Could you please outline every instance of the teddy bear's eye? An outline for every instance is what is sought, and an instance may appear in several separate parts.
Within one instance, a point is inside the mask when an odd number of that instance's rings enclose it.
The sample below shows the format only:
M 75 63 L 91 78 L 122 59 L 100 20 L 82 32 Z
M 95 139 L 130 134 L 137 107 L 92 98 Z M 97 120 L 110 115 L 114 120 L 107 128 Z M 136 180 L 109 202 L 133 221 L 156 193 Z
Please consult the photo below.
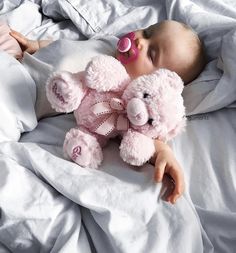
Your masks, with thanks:
M 143 96 L 143 98 L 147 98 L 151 96 L 147 93 L 144 93 Z
M 152 124 L 154 120 L 151 118 L 148 119 L 148 124 L 151 125 L 152 125 Z

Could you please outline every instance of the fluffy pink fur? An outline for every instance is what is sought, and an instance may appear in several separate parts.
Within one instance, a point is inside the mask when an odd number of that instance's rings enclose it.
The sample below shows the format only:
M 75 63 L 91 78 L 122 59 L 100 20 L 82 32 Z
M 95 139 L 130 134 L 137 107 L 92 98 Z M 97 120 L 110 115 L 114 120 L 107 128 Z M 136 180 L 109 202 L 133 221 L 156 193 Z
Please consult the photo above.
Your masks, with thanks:
M 110 56 L 100 56 L 102 57 L 97 57 L 96 60 L 89 62 L 86 68 L 85 73 L 86 71 L 85 80 L 86 84 L 88 88 L 94 89 L 99 92 L 114 91 L 119 91 L 124 90 L 125 87 L 130 80 L 130 78 L 126 71 L 126 70 L 121 64 L 119 61 L 114 61 L 114 57 Z M 114 82 L 114 78 L 115 76 L 115 80 Z
M 151 158 L 155 151 L 154 140 L 144 135 L 129 129 L 127 133 L 124 134 L 120 147 L 120 155 L 122 159 L 126 162 L 131 164 L 132 165 L 140 166 L 146 162 Z M 139 157 L 138 161 L 137 157 Z
M 123 136 L 120 147 L 120 154 L 123 160 L 133 165 L 141 165 L 148 161 L 155 152 L 154 139 L 157 138 L 164 140 L 168 140 L 174 137 L 184 129 L 185 123 L 183 99 L 181 95 L 183 88 L 183 83 L 181 79 L 177 74 L 166 69 L 160 69 L 149 75 L 145 75 L 133 80 L 130 79 L 123 65 L 113 57 L 105 56 L 100 56 L 94 58 L 88 65 L 85 71 L 73 74 L 68 72 L 56 73 L 49 80 L 47 84 L 47 93 L 48 99 L 56 110 L 62 112 L 68 112 L 73 111 L 77 122 L 78 127 L 69 131 L 65 138 L 64 147 L 64 151 L 69 158 L 84 167 L 98 168 L 102 161 L 102 153 L 101 148 L 106 141 L 110 138 L 119 135 Z M 112 101 L 118 101 L 118 108 L 112 108 Z M 118 126 L 118 121 L 123 122 L 122 127 Z M 100 107 L 102 104 L 102 111 Z
M 64 143 L 65 156 L 72 159 L 75 162 L 80 165 L 84 167 L 97 168 L 101 163 L 103 159 L 103 156 L 101 148 L 96 138 L 92 135 L 86 133 L 78 129 L 73 128 L 68 132 L 67 132 Z M 79 151 L 78 149 L 77 147 L 79 147 Z M 71 154 L 73 155 L 68 155 Z
M 54 73 L 48 81 L 46 85 L 46 94 L 51 104 L 52 108 L 56 110 L 58 112 L 65 112 L 67 113 L 77 109 L 79 106 L 87 90 L 87 88 L 83 86 L 82 81 L 83 77 L 82 73 L 80 76 L 80 73 L 74 74 L 65 71 L 61 71 L 63 72 Z
M 185 113 L 185 108 L 183 105 L 183 99 L 181 95 L 183 88 L 183 83 L 181 79 L 177 74 L 166 69 L 160 69 L 149 75 L 144 75 L 132 81 L 124 92 L 122 96 L 123 100 L 127 103 L 134 97 L 138 98 L 144 101 L 148 109 L 149 114 L 149 118 L 153 119 L 152 125 L 146 124 L 142 126 L 137 126 L 133 125 L 132 127 L 139 132 L 152 138 L 157 138 L 165 141 L 169 140 L 179 133 L 183 128 L 186 122 L 184 117 Z M 145 99 L 144 94 L 148 94 Z

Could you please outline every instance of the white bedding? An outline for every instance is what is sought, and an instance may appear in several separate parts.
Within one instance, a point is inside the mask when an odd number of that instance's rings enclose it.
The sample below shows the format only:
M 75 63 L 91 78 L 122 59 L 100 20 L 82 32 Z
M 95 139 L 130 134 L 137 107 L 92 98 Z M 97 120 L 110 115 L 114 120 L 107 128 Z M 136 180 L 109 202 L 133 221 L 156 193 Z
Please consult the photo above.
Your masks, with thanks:
M 199 33 L 205 44 L 209 59 L 209 63 L 202 75 L 184 89 L 184 94 L 188 115 L 188 123 L 186 131 L 170 143 L 185 172 L 186 188 L 184 196 L 174 205 L 164 202 L 161 197 L 169 182 L 167 177 L 164 184 L 155 184 L 152 179 L 153 167 L 147 164 L 137 171 L 125 164 L 119 159 L 117 143 L 112 142 L 105 148 L 105 158 L 101 170 L 84 169 L 75 164 L 64 159 L 62 153 L 62 145 L 65 134 L 75 123 L 72 115 L 62 115 L 41 120 L 36 129 L 23 135 L 19 143 L 1 138 L 0 149 L 0 252 L 80 252 L 117 253 L 136 252 L 141 253 L 164 252 L 197 252 L 235 252 L 236 246 L 236 160 L 235 156 L 236 144 L 236 110 L 232 106 L 236 99 L 235 71 L 236 43 L 235 39 L 236 7 L 234 0 L 221 1 L 213 0 L 206 2 L 202 0 L 134 1 L 114 1 L 110 0 L 94 1 L 48 1 L 37 1 L 3 0 L 0 4 L 0 18 L 7 20 L 12 27 L 32 38 L 57 38 L 82 39 L 109 34 L 119 35 L 130 30 L 146 26 L 166 18 L 175 19 L 189 24 Z M 0 75 L 1 91 L 0 95 L 7 93 L 9 86 L 3 85 L 8 75 Z M 0 125 L 9 115 L 17 117 L 6 109 Z M 25 123 L 24 110 L 17 107 L 22 114 L 16 114 Z M 0 101 L 8 109 L 12 104 L 8 100 Z M 4 57 L 3 64 L 9 64 L 12 60 Z M 12 134 L 20 135 L 18 126 L 15 133 L 13 126 Z M 29 87 L 34 84 L 30 78 L 24 75 L 25 80 L 31 80 Z M 22 101 L 28 101 L 26 96 L 22 95 Z M 26 18 L 19 22 L 24 14 Z

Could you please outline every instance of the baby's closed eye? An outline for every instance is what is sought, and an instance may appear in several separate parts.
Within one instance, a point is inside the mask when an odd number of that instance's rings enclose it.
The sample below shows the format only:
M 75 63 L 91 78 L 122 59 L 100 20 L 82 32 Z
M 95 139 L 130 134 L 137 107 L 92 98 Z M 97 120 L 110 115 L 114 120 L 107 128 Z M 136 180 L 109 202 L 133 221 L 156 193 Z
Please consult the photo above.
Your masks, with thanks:
M 150 46 L 148 50 L 148 57 L 154 66 L 155 64 L 156 66 L 157 50 L 156 49 Z

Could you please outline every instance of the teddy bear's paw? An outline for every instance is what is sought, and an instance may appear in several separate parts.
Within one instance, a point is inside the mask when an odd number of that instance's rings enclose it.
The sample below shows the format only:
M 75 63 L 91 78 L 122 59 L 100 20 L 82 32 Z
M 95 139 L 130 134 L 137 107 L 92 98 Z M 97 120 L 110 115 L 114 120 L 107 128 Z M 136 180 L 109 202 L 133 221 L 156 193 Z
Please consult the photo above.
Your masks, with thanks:
M 153 155 L 155 151 L 154 141 L 150 138 L 140 133 L 133 131 L 128 131 L 123 137 L 120 147 L 120 155 L 123 160 L 128 163 L 135 166 L 140 166 L 147 162 Z
M 64 145 L 64 151 L 66 156 L 79 165 L 83 167 L 96 169 L 101 163 L 103 159 L 102 149 L 101 148 L 97 140 L 94 136 L 88 134 L 78 129 L 71 129 L 66 135 Z
M 54 73 L 48 80 L 46 86 L 46 94 L 48 99 L 51 104 L 52 108 L 59 112 L 71 112 L 76 109 L 79 105 L 84 95 L 84 90 L 81 81 L 78 77 L 80 75 L 76 75 L 69 72 L 63 71 L 62 72 Z

